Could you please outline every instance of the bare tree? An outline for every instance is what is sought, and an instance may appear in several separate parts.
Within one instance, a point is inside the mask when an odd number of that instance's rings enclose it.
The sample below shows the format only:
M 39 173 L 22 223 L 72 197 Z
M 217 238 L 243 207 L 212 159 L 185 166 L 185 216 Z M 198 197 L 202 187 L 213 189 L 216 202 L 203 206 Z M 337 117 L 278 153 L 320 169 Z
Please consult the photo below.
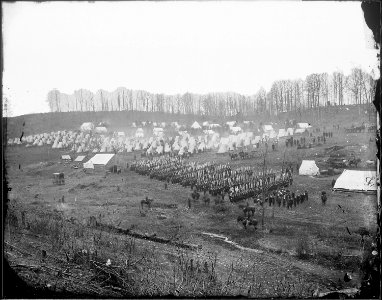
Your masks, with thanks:
M 332 81 L 334 100 L 335 103 L 338 103 L 338 105 L 343 105 L 343 99 L 345 84 L 345 77 L 343 73 L 341 72 L 334 72 Z

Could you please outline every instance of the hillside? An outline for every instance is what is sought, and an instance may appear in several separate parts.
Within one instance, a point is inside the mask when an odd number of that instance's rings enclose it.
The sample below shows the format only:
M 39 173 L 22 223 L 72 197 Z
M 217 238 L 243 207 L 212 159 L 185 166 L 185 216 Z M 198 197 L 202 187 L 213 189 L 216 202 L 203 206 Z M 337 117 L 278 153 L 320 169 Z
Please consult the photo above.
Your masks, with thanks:
M 221 122 L 235 119 L 239 121 L 245 120 L 254 121 L 257 123 L 273 122 L 283 124 L 286 119 L 296 119 L 297 121 L 306 122 L 316 125 L 331 126 L 334 124 L 339 124 L 343 127 L 345 127 L 364 122 L 375 123 L 376 117 L 374 108 L 372 117 L 365 113 L 366 108 L 361 109 L 358 105 L 326 108 L 321 109 L 321 117 L 317 118 L 317 112 L 307 110 L 300 113 L 290 112 L 282 114 L 278 116 L 256 115 L 240 117 L 223 117 L 219 118 L 213 117 L 193 115 L 176 114 L 153 112 L 127 111 L 87 112 L 72 112 L 50 113 L 32 114 L 8 118 L 3 120 L 6 133 L 8 137 L 14 137 L 21 136 L 22 132 L 26 135 L 62 130 L 77 130 L 83 122 L 92 122 L 98 123 L 104 120 L 110 124 L 110 130 L 126 130 L 131 123 L 135 121 L 144 121 L 167 122 L 177 121 L 183 124 L 190 124 L 196 120 L 200 122 L 207 120 L 221 123 Z

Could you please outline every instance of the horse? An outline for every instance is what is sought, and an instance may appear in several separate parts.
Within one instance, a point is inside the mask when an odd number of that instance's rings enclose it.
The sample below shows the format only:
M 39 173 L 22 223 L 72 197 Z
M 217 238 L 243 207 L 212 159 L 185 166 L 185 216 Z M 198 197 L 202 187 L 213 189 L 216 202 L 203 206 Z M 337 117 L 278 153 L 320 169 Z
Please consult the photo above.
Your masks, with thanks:
M 155 199 L 151 199 L 147 197 L 145 198 L 147 199 L 141 200 L 141 206 L 142 210 L 145 204 L 147 205 L 150 210 L 151 208 L 151 204 L 154 200 Z
M 247 218 L 243 221 L 243 225 L 246 230 L 247 228 L 247 227 L 251 226 L 255 226 L 254 227 L 256 231 L 258 223 L 257 219 L 251 218 Z
M 195 200 L 199 200 L 200 194 L 200 193 L 195 190 L 194 190 L 192 194 L 191 195 L 192 199 Z

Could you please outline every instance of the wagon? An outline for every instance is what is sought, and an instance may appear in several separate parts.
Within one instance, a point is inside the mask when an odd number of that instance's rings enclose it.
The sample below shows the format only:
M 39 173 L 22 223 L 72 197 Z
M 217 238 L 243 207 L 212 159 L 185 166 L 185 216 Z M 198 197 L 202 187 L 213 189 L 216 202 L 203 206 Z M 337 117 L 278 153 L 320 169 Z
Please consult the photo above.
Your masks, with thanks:
M 64 173 L 53 173 L 53 184 L 61 185 L 65 184 Z

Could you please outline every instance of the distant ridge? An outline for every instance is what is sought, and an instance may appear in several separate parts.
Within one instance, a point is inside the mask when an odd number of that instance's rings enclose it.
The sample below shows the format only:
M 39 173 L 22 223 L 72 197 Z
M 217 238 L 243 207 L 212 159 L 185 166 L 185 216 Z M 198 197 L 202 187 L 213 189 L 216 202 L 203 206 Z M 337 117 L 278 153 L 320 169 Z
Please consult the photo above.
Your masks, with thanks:
M 244 116 L 238 115 L 229 117 L 203 116 L 187 114 L 176 114 L 157 112 L 127 111 L 109 111 L 87 112 L 69 112 L 51 113 L 31 114 L 7 118 L 3 118 L 4 129 L 4 134 L 9 137 L 20 137 L 23 131 L 25 135 L 62 130 L 75 130 L 79 129 L 80 125 L 85 122 L 93 122 L 98 123 L 106 120 L 110 125 L 110 130 L 119 130 L 123 131 L 125 128 L 130 127 L 132 122 L 139 121 L 166 122 L 177 122 L 190 125 L 195 121 L 202 122 L 206 120 L 221 123 L 230 120 L 234 120 L 240 122 L 246 120 L 258 123 L 276 122 L 281 123 L 288 119 L 295 119 L 302 122 L 307 122 L 315 125 L 320 124 L 329 128 L 333 124 L 340 124 L 342 128 L 363 122 L 376 123 L 376 113 L 373 109 L 373 115 L 365 114 L 367 107 L 358 105 L 348 106 L 322 108 L 320 114 L 320 118 L 317 117 L 317 112 L 312 110 L 307 110 L 297 114 L 293 112 L 284 113 L 277 116 L 272 117 L 261 114 Z

